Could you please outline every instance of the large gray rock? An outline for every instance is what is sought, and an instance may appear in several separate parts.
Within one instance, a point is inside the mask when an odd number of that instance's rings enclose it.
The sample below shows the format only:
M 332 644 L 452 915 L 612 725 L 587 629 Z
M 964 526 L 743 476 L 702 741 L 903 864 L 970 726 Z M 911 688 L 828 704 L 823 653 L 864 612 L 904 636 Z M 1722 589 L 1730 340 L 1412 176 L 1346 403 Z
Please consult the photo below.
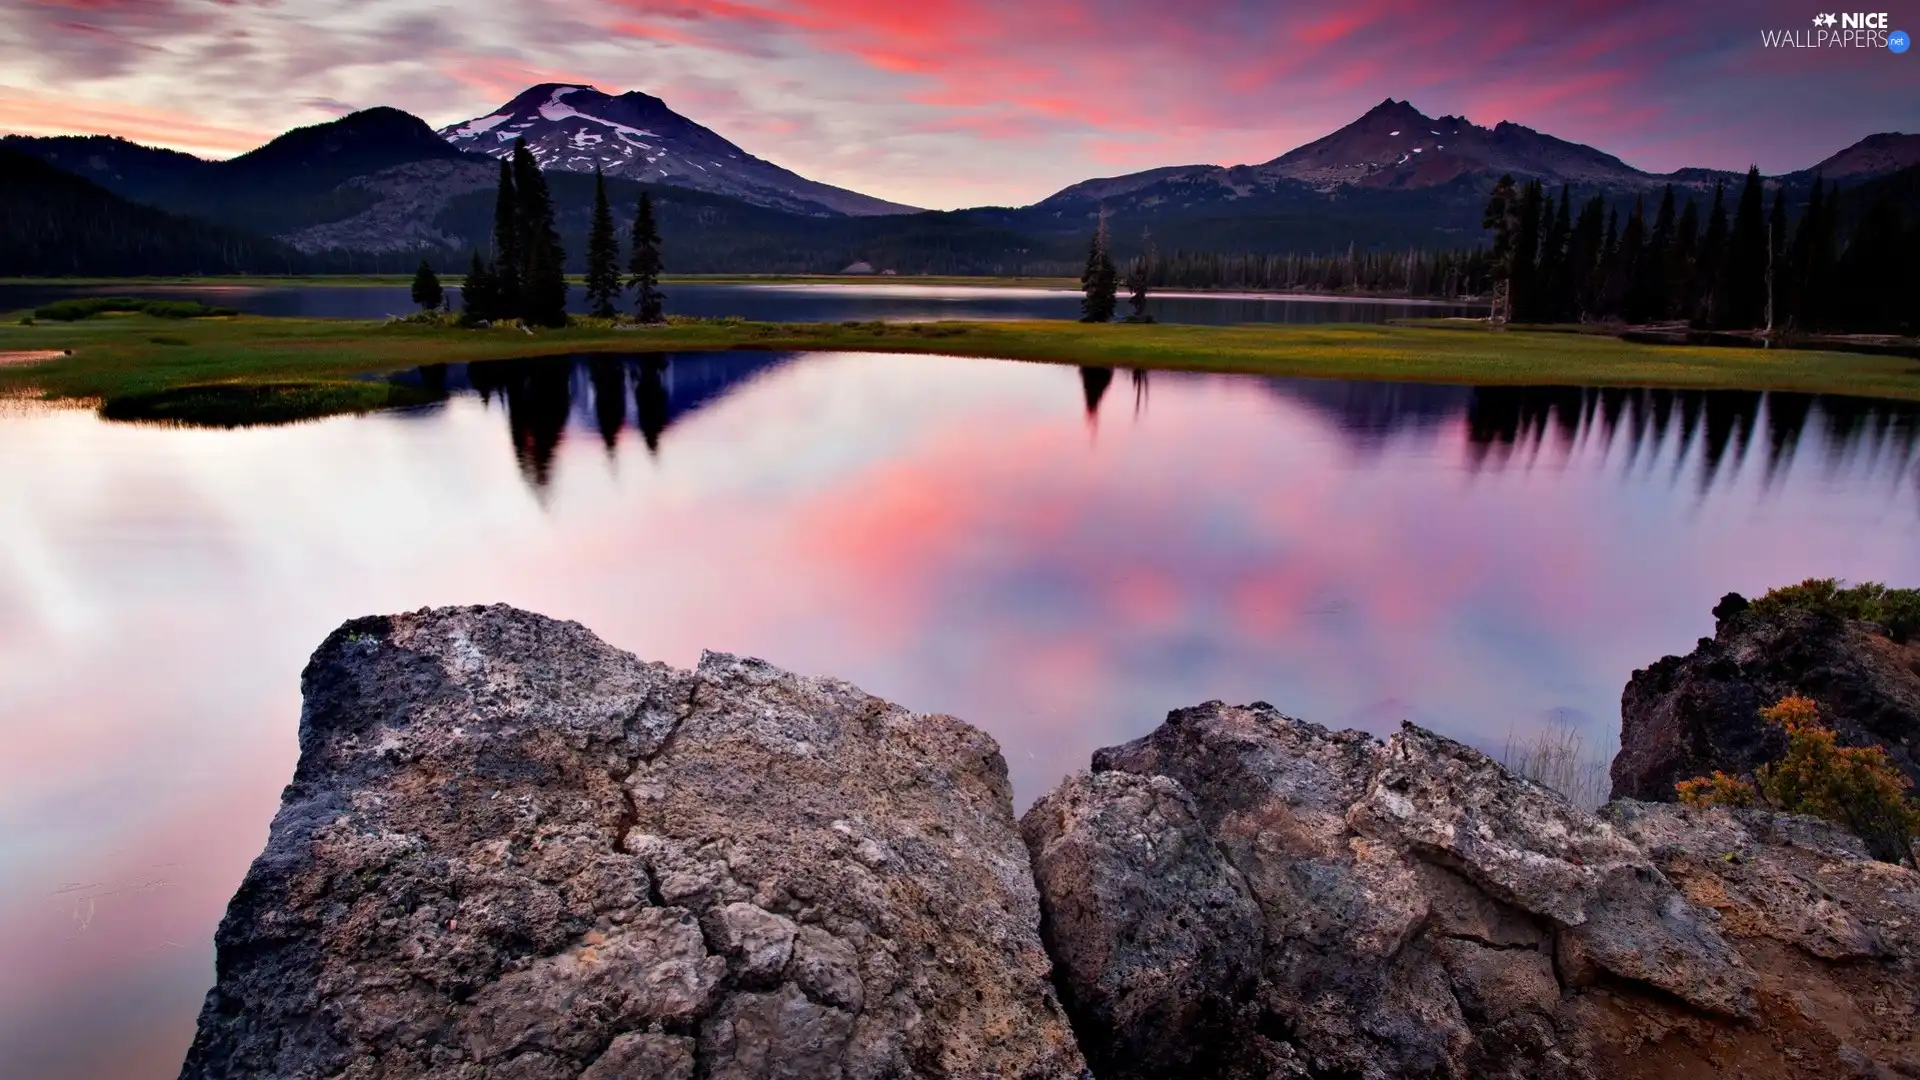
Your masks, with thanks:
M 1262 704 L 1237 709 L 1216 702 L 1177 712 L 1146 738 L 1095 753 L 1093 774 L 1071 778 L 1022 820 L 1041 890 L 1044 935 L 1084 1048 L 1103 1080 L 1157 1077 L 1462 1077 L 1869 1076 L 1918 1065 L 1920 875 L 1868 860 L 1858 845 L 1807 819 L 1618 803 L 1596 818 L 1469 748 L 1408 725 L 1386 743 L 1293 720 Z
M 304 674 L 300 762 L 264 850 L 237 893 L 217 936 L 217 984 L 209 994 L 182 1077 L 658 1080 L 702 1078 L 1077 1078 L 1084 1066 L 1051 985 L 1027 854 L 1016 831 L 1004 763 L 990 738 L 950 717 L 915 715 L 834 680 L 796 677 L 756 661 L 709 654 L 692 674 L 638 661 L 574 625 L 495 606 L 350 621 L 323 643 Z

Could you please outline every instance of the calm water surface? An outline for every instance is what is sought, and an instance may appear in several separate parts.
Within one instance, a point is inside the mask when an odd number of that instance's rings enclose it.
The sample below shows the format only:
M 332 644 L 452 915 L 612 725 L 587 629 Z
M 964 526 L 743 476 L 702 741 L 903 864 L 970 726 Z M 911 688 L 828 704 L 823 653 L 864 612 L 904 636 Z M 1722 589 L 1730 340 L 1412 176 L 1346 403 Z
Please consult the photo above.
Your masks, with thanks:
M 866 320 L 1079 318 L 1080 294 L 1071 291 L 1028 288 L 855 284 L 708 284 L 670 283 L 666 288 L 668 313 L 702 317 L 738 316 L 755 320 L 804 322 Z M 32 286 L 0 284 L 0 311 L 21 309 L 79 295 L 124 295 L 176 299 L 197 299 L 259 315 L 372 319 L 415 311 L 406 286 Z M 1225 293 L 1182 293 L 1152 297 L 1149 309 L 1160 321 L 1191 324 L 1369 322 L 1412 316 L 1485 315 L 1485 307 L 1427 302 Z M 569 290 L 572 309 L 586 311 L 581 288 Z
M 233 432 L 106 424 L 84 410 L 0 412 L 0 1054 L 8 1077 L 160 1079 L 174 1075 L 212 971 L 211 932 L 260 844 L 296 757 L 297 675 L 311 648 L 345 618 L 430 605 L 503 601 L 578 621 L 639 656 L 691 666 L 704 646 L 758 655 L 802 672 L 833 673 L 918 710 L 956 713 L 1001 741 L 1022 807 L 1099 747 L 1149 731 L 1168 709 L 1212 698 L 1271 701 L 1294 716 L 1383 732 L 1407 718 L 1492 749 L 1557 717 L 1601 743 L 1617 728 L 1619 692 L 1631 671 L 1708 633 L 1716 597 L 1817 575 L 1920 582 L 1920 419 L 1904 408 L 1786 396 L 1449 388 L 1154 374 L 933 357 L 745 354 L 512 363 L 415 372 L 448 400 L 414 412 Z

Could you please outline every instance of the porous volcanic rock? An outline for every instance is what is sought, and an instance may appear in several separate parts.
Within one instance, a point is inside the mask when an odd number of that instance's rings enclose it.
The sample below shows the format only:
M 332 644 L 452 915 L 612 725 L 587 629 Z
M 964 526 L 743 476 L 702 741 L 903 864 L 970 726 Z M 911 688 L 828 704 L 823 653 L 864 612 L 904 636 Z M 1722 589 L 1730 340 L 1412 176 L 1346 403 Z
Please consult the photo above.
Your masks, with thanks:
M 519 1080 L 730 1080 L 734 1078 L 1079 1078 L 1085 1067 L 1049 979 L 1034 882 L 1013 817 L 1005 765 L 993 740 L 951 717 L 916 715 L 835 680 L 794 676 L 757 661 L 708 653 L 693 673 L 639 661 L 570 624 L 495 605 L 353 620 L 328 637 L 304 672 L 300 761 L 264 851 L 251 867 L 217 934 L 217 976 L 181 1075 L 185 1078 L 515 1078 Z
M 1881 745 L 1897 768 L 1920 785 L 1920 642 L 1901 644 L 1890 640 L 1878 626 L 1798 609 L 1767 615 L 1751 611 L 1740 597 L 1729 595 L 1716 609 L 1716 635 L 1700 639 L 1689 656 L 1670 656 L 1634 672 L 1623 693 L 1621 747 L 1611 766 L 1612 798 L 1673 802 L 1676 782 L 1720 770 L 1750 776 L 1758 766 L 1782 757 L 1787 746 L 1784 734 L 1761 719 L 1758 711 L 1793 693 L 1812 698 L 1846 745 Z
M 1022 819 L 1041 892 L 1042 930 L 1085 1052 L 1103 1080 L 1181 1075 L 1199 1078 L 1502 1078 L 1890 1076 L 1920 1060 L 1916 924 L 1920 874 L 1868 860 L 1858 844 L 1807 818 L 1618 802 L 1597 818 L 1469 748 L 1408 725 L 1385 743 L 1291 719 L 1263 704 L 1232 708 L 1216 702 L 1177 712 L 1146 738 L 1095 753 L 1092 773 L 1071 778 Z

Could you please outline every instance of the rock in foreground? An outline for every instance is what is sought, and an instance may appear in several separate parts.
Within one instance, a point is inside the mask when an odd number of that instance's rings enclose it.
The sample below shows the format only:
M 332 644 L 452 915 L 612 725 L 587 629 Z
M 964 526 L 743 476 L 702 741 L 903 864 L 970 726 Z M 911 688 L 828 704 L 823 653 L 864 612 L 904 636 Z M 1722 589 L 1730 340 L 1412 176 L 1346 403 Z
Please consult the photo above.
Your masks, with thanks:
M 519 1080 L 689 1080 L 703 1078 L 1075 1078 L 1083 1069 L 1037 937 L 1038 905 L 998 748 L 987 736 L 949 717 L 915 715 L 834 680 L 796 677 L 758 662 L 708 654 L 693 673 L 640 662 L 574 625 L 498 607 L 437 610 L 347 623 L 323 644 L 304 673 L 300 763 L 263 853 L 252 866 L 217 935 L 217 969 L 183 1078 L 515 1078 Z
M 1920 874 L 1868 860 L 1859 843 L 1807 818 L 1618 802 L 1597 819 L 1471 749 L 1409 726 L 1383 745 L 1358 732 L 1330 732 L 1259 706 L 1208 705 L 1176 712 L 1147 738 L 1096 753 L 1093 774 L 1072 778 L 1032 808 L 1022 823 L 1042 895 L 1043 932 L 1090 1065 L 1103 1080 L 1172 1076 L 1234 1078 L 1508 1078 L 1920 1076 Z

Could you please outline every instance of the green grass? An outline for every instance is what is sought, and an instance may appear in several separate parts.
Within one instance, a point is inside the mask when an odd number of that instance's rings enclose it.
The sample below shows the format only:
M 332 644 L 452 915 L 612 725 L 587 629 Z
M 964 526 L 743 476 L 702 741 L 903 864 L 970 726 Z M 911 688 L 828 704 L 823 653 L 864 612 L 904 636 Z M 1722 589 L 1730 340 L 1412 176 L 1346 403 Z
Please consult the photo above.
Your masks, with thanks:
M 1333 378 L 1492 385 L 1571 385 L 1784 390 L 1920 401 L 1920 364 L 1911 359 L 1839 353 L 1639 344 L 1598 336 L 1381 325 L 1089 325 L 1063 321 L 807 324 L 777 324 L 727 320 L 687 320 L 662 328 L 627 330 L 591 325 L 529 334 L 516 329 L 468 330 L 417 324 L 249 317 L 179 321 L 134 315 L 55 325 L 0 324 L 0 351 L 70 349 L 72 355 L 36 364 L 0 366 L 0 392 L 100 401 L 108 415 L 129 415 L 130 403 L 165 402 L 176 419 L 181 401 L 205 400 L 215 390 L 168 398 L 190 387 L 272 387 L 262 411 L 284 419 L 291 401 L 300 415 L 368 411 L 395 403 L 362 377 L 432 363 L 592 352 L 655 352 L 730 349 L 851 350 L 948 354 L 1104 366 Z M 221 423 L 245 418 L 247 398 L 228 388 Z

